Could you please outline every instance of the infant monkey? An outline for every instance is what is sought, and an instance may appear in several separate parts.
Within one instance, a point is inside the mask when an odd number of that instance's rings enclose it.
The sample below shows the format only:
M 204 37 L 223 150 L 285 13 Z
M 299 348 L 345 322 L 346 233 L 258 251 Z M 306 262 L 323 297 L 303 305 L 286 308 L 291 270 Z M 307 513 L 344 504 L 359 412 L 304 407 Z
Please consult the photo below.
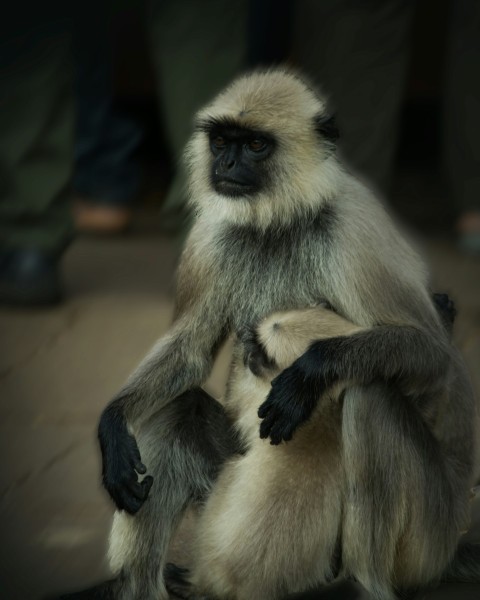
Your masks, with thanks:
M 277 445 L 259 437 L 260 418 L 256 413 L 271 389 L 271 380 L 301 356 L 314 341 L 335 336 L 350 335 L 362 329 L 322 306 L 300 310 L 273 313 L 254 330 L 243 334 L 245 349 L 245 367 L 232 374 L 226 401 L 226 410 L 232 417 L 247 453 L 229 460 L 223 469 L 200 515 L 194 543 L 193 564 L 189 579 L 200 598 L 204 594 L 209 598 L 281 598 L 290 593 L 305 590 L 317 584 L 332 581 L 341 574 L 341 527 L 343 478 L 342 474 L 341 439 L 342 392 L 346 382 L 331 387 L 323 396 L 308 422 L 298 429 L 289 443 Z M 178 594 L 181 587 L 173 585 Z

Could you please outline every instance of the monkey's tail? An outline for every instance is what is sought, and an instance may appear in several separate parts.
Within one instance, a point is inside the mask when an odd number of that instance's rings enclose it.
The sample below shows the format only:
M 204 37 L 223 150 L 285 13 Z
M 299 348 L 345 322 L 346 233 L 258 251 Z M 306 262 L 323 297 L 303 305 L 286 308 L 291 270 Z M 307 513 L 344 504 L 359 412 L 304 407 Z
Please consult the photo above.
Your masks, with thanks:
M 480 544 L 465 543 L 459 547 L 452 561 L 445 571 L 442 577 L 443 581 L 453 582 L 480 583 Z

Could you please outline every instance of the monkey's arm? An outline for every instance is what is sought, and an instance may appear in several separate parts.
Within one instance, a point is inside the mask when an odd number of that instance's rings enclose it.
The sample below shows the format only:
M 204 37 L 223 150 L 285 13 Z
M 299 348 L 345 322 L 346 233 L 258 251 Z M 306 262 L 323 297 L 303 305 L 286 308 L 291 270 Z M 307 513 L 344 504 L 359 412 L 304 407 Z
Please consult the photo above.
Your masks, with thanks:
M 309 418 L 323 392 L 334 383 L 341 380 L 365 385 L 376 380 L 401 382 L 420 392 L 443 380 L 449 358 L 448 345 L 441 334 L 437 340 L 423 327 L 385 325 L 363 330 L 356 328 L 336 315 L 326 312 L 316 315 L 321 317 L 319 323 L 331 321 L 330 336 L 325 339 L 317 338 L 303 354 L 273 380 L 271 392 L 258 411 L 259 417 L 263 419 L 260 430 L 261 438 L 270 437 L 272 445 L 291 439 L 296 428 Z M 453 305 L 446 295 L 434 295 L 436 307 L 443 319 L 453 321 L 454 315 Z M 263 343 L 268 345 L 268 337 L 263 331 Z M 315 334 L 314 326 L 310 331 Z
M 152 478 L 148 476 L 138 483 L 137 473 L 142 474 L 146 472 L 134 437 L 129 430 L 129 426 L 134 428 L 187 389 L 201 384 L 208 376 L 217 350 L 227 334 L 226 310 L 219 293 L 210 287 L 203 287 L 189 270 L 190 279 L 188 283 L 190 293 L 187 300 L 183 300 L 181 290 L 177 302 L 177 316 L 171 329 L 155 346 L 134 372 L 125 386 L 103 412 L 98 431 L 103 463 L 103 483 L 119 509 L 135 514 L 144 502 L 152 484 Z
M 314 341 L 341 335 L 350 335 L 364 329 L 345 319 L 324 305 L 319 305 L 313 307 L 276 312 L 271 314 L 256 325 L 247 327 L 237 334 L 243 343 L 244 351 L 244 363 L 254 375 L 270 380 L 278 373 L 292 364 L 294 360 L 303 354 Z
M 261 321 L 258 325 L 247 328 L 239 334 L 244 344 L 244 363 L 257 376 L 271 379 L 289 366 L 298 358 L 307 351 L 312 343 L 324 339 L 351 335 L 367 329 L 359 326 L 344 318 L 323 304 L 303 309 L 290 310 L 273 313 Z M 456 315 L 456 311 L 453 301 L 445 294 L 435 293 L 432 297 L 438 313 L 442 320 L 447 331 L 451 332 L 452 325 Z
M 313 343 L 305 353 L 273 380 L 271 392 L 257 413 L 263 419 L 260 429 L 260 438 L 270 437 L 271 443 L 277 444 L 291 439 L 296 428 L 309 418 L 323 392 L 339 380 L 360 384 L 368 384 L 376 380 L 390 381 L 401 380 L 425 390 L 435 381 L 441 381 L 446 371 L 448 355 L 440 345 L 433 342 L 427 333 L 413 327 L 389 326 L 378 326 L 364 332 L 322 340 Z

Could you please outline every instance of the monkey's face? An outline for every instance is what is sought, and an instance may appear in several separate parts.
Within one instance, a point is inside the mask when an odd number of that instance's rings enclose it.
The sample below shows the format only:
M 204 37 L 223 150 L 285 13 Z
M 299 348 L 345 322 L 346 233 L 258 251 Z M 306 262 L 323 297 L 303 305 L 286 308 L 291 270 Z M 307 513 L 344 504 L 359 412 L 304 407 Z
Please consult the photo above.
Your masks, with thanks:
M 322 98 L 297 76 L 282 69 L 276 69 L 265 72 L 257 72 L 242 76 L 196 115 L 194 133 L 186 151 L 186 159 L 190 172 L 190 199 L 198 215 L 203 215 L 211 222 L 247 223 L 263 229 L 273 223 L 286 223 L 300 213 L 309 215 L 328 199 L 337 196 L 341 167 L 334 153 L 336 130 Z
M 211 169 L 211 183 L 216 192 L 228 197 L 236 198 L 253 196 L 262 190 L 268 183 L 268 161 L 274 149 L 275 143 L 271 136 L 263 132 L 240 127 L 230 123 L 217 123 L 213 122 L 207 132 L 213 157 Z

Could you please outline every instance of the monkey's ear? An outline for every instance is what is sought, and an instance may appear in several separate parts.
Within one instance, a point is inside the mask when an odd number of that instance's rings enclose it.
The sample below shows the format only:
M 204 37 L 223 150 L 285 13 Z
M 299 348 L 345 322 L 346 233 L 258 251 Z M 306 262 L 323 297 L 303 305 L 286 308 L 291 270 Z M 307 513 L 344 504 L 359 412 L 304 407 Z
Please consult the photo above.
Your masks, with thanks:
M 339 138 L 340 134 L 336 123 L 336 119 L 335 115 L 323 114 L 315 116 L 315 130 L 324 138 L 330 141 L 335 142 Z

